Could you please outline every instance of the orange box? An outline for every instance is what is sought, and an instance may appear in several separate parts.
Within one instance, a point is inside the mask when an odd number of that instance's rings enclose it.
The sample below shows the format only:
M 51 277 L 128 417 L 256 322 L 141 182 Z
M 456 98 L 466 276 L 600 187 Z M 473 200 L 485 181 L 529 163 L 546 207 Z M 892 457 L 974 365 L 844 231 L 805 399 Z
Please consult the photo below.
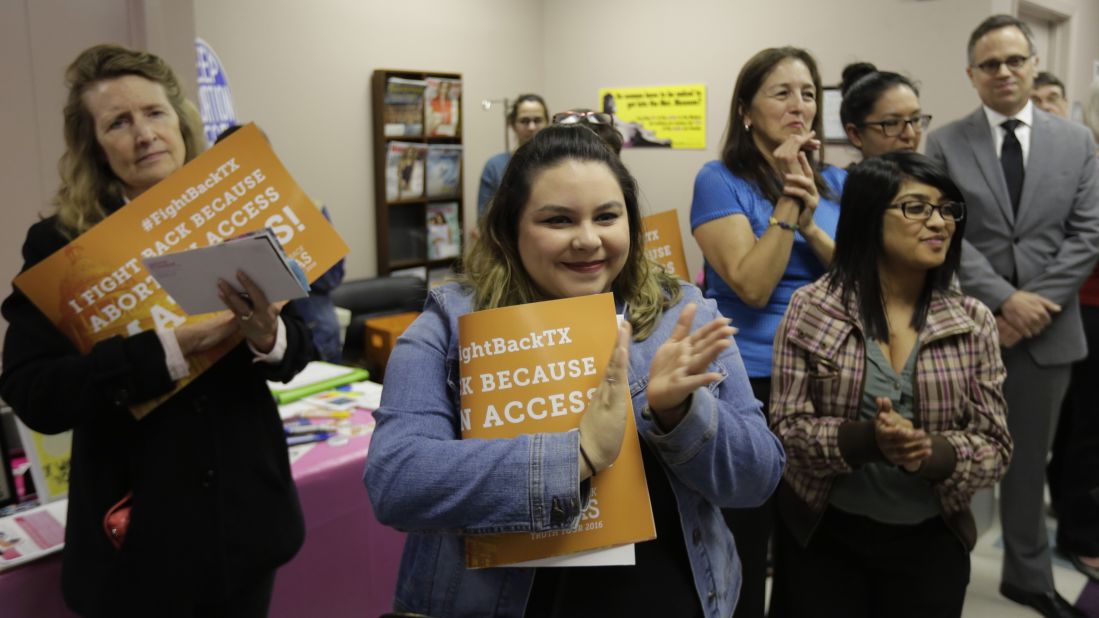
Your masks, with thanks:
M 420 312 L 407 312 L 373 318 L 365 320 L 365 351 L 372 368 L 376 368 L 383 373 L 385 366 L 398 338 L 420 314 Z

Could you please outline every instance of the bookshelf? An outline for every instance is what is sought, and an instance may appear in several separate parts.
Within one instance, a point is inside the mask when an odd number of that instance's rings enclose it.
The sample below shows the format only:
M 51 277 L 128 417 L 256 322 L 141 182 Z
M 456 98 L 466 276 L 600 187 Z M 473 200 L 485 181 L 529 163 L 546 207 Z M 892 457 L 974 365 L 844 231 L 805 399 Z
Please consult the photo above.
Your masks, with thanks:
M 463 196 L 462 115 L 461 74 L 439 71 L 376 69 L 371 82 L 376 246 L 378 276 L 387 276 L 395 270 L 424 267 L 428 271 L 451 267 L 460 254 L 462 238 Z M 415 100 L 419 82 L 425 85 L 420 98 L 419 127 L 416 126 Z

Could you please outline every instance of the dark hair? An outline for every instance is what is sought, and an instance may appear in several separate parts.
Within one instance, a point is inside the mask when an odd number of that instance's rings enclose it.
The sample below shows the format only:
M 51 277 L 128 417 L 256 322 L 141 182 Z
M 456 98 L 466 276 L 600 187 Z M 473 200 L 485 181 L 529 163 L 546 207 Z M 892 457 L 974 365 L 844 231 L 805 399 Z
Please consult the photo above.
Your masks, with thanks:
M 999 14 L 988 17 L 978 25 L 971 34 L 967 46 L 967 61 L 970 66 L 974 65 L 976 61 L 974 54 L 975 47 L 978 40 L 988 33 L 1002 28 L 1011 27 L 1017 28 L 1023 33 L 1027 40 L 1030 56 L 1037 55 L 1037 49 L 1032 31 L 1026 23 L 1016 17 L 1004 14 Z
M 853 297 L 857 298 L 860 318 L 868 336 L 880 340 L 887 340 L 890 333 L 884 310 L 878 267 L 883 253 L 883 216 L 905 180 L 914 180 L 934 187 L 940 191 L 945 199 L 962 202 L 963 196 L 943 166 L 929 157 L 916 153 L 898 151 L 867 159 L 849 168 L 841 200 L 840 215 L 836 231 L 834 256 L 828 272 L 830 290 L 840 289 L 843 305 L 849 305 Z M 957 221 L 943 264 L 929 271 L 912 320 L 912 326 L 917 329 L 923 327 L 933 291 L 948 293 L 953 278 L 959 267 L 965 224 L 964 220 Z
M 842 99 L 840 110 L 840 117 L 843 125 L 852 124 L 859 127 L 870 114 L 878 100 L 884 93 L 897 86 L 906 86 L 919 96 L 919 90 L 911 80 L 904 76 L 894 72 L 880 71 L 871 63 L 859 62 L 847 65 L 843 70 L 841 87 Z
M 531 102 L 541 105 L 544 115 L 547 124 L 550 119 L 550 115 L 548 107 L 545 101 L 540 95 L 531 93 L 525 93 L 518 96 L 513 103 L 507 115 L 507 122 L 510 127 L 516 122 L 519 106 L 524 103 Z
M 1060 89 L 1062 97 L 1066 96 L 1067 92 L 1065 86 L 1061 80 L 1051 73 L 1046 71 L 1042 71 L 1037 74 L 1033 84 L 1033 89 L 1037 89 L 1044 86 L 1050 85 L 1058 87 Z
M 787 59 L 796 59 L 805 64 L 811 75 L 816 93 L 818 108 L 811 127 L 819 138 L 823 136 L 823 115 L 819 105 L 823 95 L 820 75 L 815 61 L 807 50 L 788 46 L 762 50 L 749 59 L 741 69 L 734 88 L 727 131 L 722 150 L 722 161 L 731 172 L 755 185 L 763 196 L 774 205 L 782 195 L 782 180 L 771 167 L 756 145 L 749 130 L 745 128 L 744 118 L 762 84 L 778 64 Z M 832 192 L 814 164 L 814 176 L 818 191 L 823 197 L 832 198 Z
M 566 160 L 600 163 L 607 166 L 617 180 L 624 197 L 630 238 L 630 246 L 625 265 L 613 283 L 612 290 L 630 305 L 629 318 L 634 327 L 635 339 L 642 340 L 651 334 L 663 310 L 677 302 L 681 293 L 678 281 L 646 258 L 637 183 L 616 154 L 589 127 L 582 125 L 549 125 L 517 150 L 509 161 L 500 184 L 480 222 L 480 237 L 465 260 L 459 280 L 474 291 L 474 308 L 479 310 L 520 304 L 544 299 L 522 264 L 518 243 L 520 219 L 529 200 L 534 180 L 539 173 Z

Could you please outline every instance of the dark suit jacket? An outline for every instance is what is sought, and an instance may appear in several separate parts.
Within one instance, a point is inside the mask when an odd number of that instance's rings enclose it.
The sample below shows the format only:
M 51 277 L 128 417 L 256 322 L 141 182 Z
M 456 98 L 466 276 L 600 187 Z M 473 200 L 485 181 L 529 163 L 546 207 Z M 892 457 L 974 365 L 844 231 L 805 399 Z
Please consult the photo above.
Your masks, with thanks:
M 217 598 L 247 585 L 291 558 L 303 542 L 304 528 L 296 491 L 290 472 L 283 427 L 264 379 L 288 380 L 315 356 L 308 331 L 295 314 L 284 312 L 288 346 L 281 365 L 254 363 L 245 343 L 239 345 L 196 380 L 139 422 L 134 420 L 124 404 L 150 399 L 172 389 L 159 339 L 153 331 L 101 341 L 83 356 L 17 288 L 3 303 L 2 312 L 9 325 L 4 344 L 0 394 L 30 428 L 51 434 L 73 428 L 71 472 L 62 583 L 67 604 L 82 614 L 122 615 L 128 601 L 152 615 L 168 615 L 150 608 L 184 605 L 190 599 Z M 26 270 L 65 245 L 52 217 L 31 226 L 23 250 Z M 109 544 L 101 522 L 108 508 L 132 488 L 134 495 L 131 524 L 124 547 L 118 552 Z
M 1062 312 L 1053 316 L 1052 324 L 1041 334 L 1022 343 L 1038 365 L 1068 364 L 1086 356 L 1087 352 L 1080 317 L 1077 293 L 1099 256 L 1099 165 L 1094 138 L 1086 128 L 1035 109 L 1023 189 L 1017 217 L 1013 212 L 1000 162 L 983 107 L 968 116 L 930 133 L 927 143 L 927 154 L 945 164 L 963 194 L 968 209 L 960 279 L 965 293 L 975 296 L 995 311 L 1017 289 L 1036 293 L 1061 305 Z M 1018 288 L 1009 281 L 1014 273 Z

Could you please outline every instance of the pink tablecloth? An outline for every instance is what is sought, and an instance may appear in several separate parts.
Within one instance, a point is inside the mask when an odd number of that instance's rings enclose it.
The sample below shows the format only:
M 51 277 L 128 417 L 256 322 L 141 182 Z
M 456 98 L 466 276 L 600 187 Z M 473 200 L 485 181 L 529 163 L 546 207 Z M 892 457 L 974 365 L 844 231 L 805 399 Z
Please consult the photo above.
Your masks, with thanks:
M 271 618 L 297 618 L 303 616 L 374 618 L 391 609 L 403 539 L 403 534 L 382 526 L 375 520 L 361 479 L 370 437 L 361 435 L 343 446 L 317 445 L 292 465 L 304 512 L 307 532 L 305 544 L 297 556 L 278 572 L 270 614 Z M 60 590 L 60 553 L 0 574 L 0 614 L 5 618 L 74 618 L 74 614 L 65 607 Z M 369 421 L 369 414 L 356 414 L 356 422 Z

